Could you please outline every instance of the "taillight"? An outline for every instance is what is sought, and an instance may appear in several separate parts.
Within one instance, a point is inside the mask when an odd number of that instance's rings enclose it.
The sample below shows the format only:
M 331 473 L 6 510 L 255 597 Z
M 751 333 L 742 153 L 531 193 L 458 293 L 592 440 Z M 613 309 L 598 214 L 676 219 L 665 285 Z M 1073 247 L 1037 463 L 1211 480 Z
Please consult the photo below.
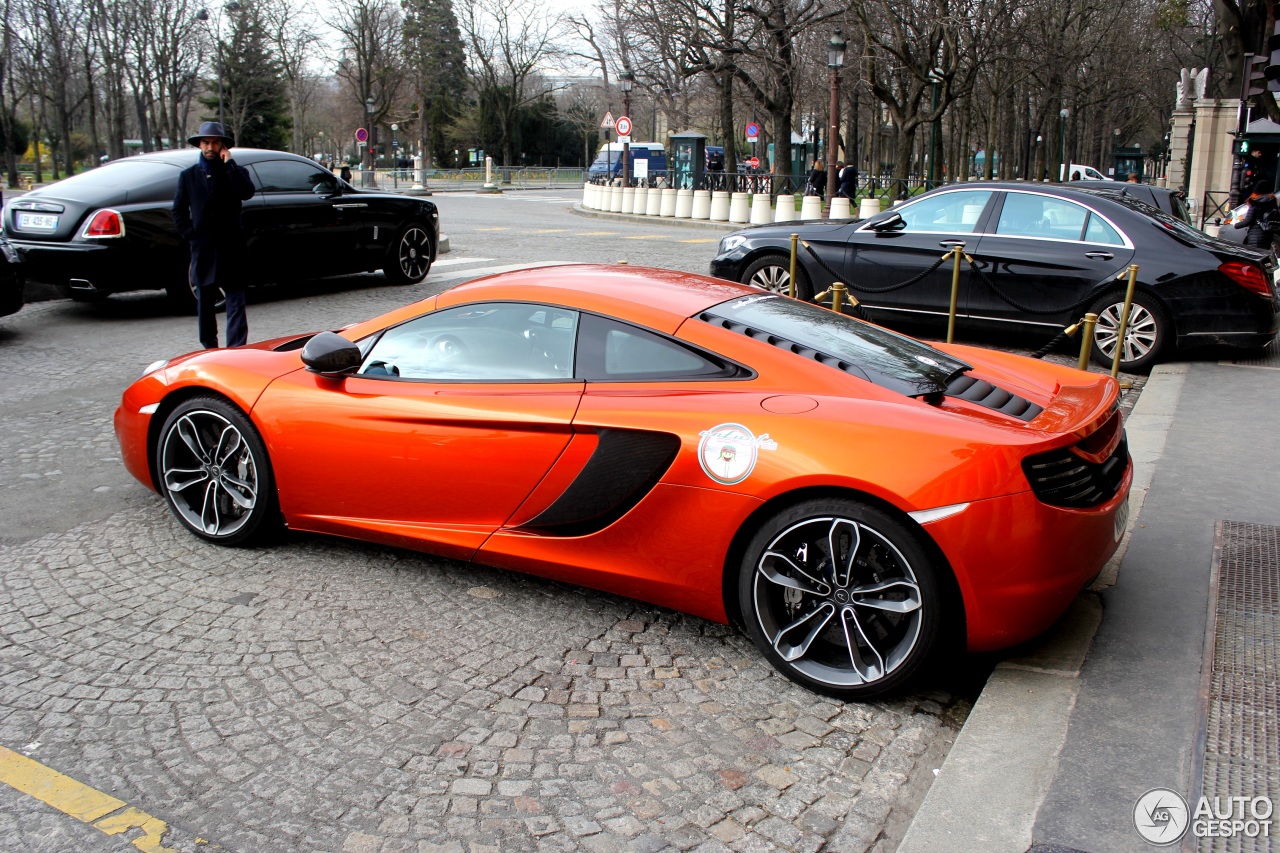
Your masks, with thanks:
M 1272 288 L 1262 270 L 1257 265 L 1245 262 L 1234 261 L 1224 263 L 1218 267 L 1219 271 L 1246 289 L 1269 297 L 1273 296 Z
M 123 237 L 125 233 L 125 228 L 122 216 L 119 212 L 111 209 L 102 209 L 95 212 L 86 226 L 83 233 L 83 238 L 106 239 Z

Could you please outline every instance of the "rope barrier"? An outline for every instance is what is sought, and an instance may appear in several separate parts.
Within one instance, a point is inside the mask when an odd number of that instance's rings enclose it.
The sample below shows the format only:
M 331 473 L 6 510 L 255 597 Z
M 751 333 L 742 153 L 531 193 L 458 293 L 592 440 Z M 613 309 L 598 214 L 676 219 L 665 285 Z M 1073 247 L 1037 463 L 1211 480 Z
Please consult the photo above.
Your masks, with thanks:
M 846 285 L 849 287 L 863 293 L 876 294 L 886 293 L 901 289 L 916 283 L 939 268 L 948 256 L 944 256 L 917 275 L 901 283 L 884 288 L 870 288 L 853 285 Z M 829 266 L 816 254 L 807 241 L 800 241 L 801 245 L 807 250 L 815 262 L 836 280 L 843 280 L 842 274 L 838 273 Z

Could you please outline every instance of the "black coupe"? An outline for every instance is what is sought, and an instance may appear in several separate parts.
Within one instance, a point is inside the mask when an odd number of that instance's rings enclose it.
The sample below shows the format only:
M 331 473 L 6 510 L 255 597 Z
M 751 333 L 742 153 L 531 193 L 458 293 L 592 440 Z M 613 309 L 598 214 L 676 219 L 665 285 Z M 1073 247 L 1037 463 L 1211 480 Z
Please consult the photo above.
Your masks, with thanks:
M 1100 315 L 1094 339 L 1094 357 L 1110 365 L 1116 345 L 1127 267 L 1138 265 L 1136 294 L 1120 362 L 1126 370 L 1144 371 L 1172 348 L 1212 343 L 1259 349 L 1275 338 L 1280 310 L 1273 281 L 1274 257 L 1208 236 L 1178 219 L 1128 196 L 1086 188 L 1015 183 L 968 183 L 942 187 L 868 219 L 782 223 L 744 229 L 724 237 L 711 264 L 711 274 L 784 292 L 789 284 L 789 236 L 795 232 L 808 247 L 797 251 L 796 294 L 805 299 L 837 280 L 845 282 L 877 322 L 946 321 L 954 266 L 949 260 L 931 270 L 944 254 L 959 244 L 974 263 L 962 262 L 957 313 L 961 327 L 1041 328 L 1045 340 L 1089 311 Z
M 33 191 L 11 201 L 4 211 L 3 232 L 22 256 L 27 278 L 62 286 L 70 297 L 88 302 L 116 292 L 162 288 L 182 304 L 195 307 L 188 281 L 188 250 L 171 217 L 179 171 L 197 162 L 196 148 L 166 150 L 122 159 Z M 439 219 L 436 205 L 422 198 L 356 189 L 308 158 L 277 151 L 237 148 L 231 152 L 237 163 L 247 168 L 256 188 L 255 196 L 243 204 L 242 221 L 246 233 L 253 284 L 383 270 L 388 281 L 398 284 L 419 283 L 427 274 L 438 247 Z

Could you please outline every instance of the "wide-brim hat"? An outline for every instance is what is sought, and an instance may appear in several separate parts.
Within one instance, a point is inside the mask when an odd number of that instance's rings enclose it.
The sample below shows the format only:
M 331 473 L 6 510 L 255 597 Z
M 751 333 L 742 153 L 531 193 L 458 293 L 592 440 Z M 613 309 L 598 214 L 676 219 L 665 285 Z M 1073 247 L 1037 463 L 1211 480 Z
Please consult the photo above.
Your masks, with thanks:
M 229 147 L 233 146 L 234 142 L 233 138 L 227 134 L 223 126 L 220 122 L 212 121 L 206 121 L 201 124 L 198 132 L 192 136 L 188 138 L 189 145 L 198 146 L 200 140 L 207 137 L 216 137 L 221 138 L 225 145 Z

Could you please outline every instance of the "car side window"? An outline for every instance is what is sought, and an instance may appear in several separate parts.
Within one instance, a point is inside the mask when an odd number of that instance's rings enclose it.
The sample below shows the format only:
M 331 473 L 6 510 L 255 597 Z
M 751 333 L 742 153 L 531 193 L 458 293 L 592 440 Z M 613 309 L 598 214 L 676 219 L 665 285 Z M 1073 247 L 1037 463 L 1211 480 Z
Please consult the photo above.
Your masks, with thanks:
M 727 378 L 741 375 L 738 368 L 646 329 L 595 315 L 583 315 L 579 337 L 577 377 L 590 381 L 608 381 Z
M 1084 240 L 1088 242 L 1116 245 L 1123 245 L 1123 239 L 1117 231 L 1108 223 L 1095 213 L 1090 213 L 1085 231 Z
M 358 373 L 365 376 L 410 380 L 485 382 L 549 381 L 572 379 L 574 370 L 573 357 L 578 320 L 577 311 L 530 303 L 479 303 L 440 310 L 386 330 L 368 351 Z
M 1074 240 L 1081 240 L 1089 210 L 1080 205 L 1054 197 L 1036 194 L 1011 192 L 1007 194 L 997 222 L 995 233 L 999 235 Z
M 976 227 L 982 213 L 993 193 L 989 190 L 967 190 L 928 195 L 905 205 L 898 211 L 906 225 L 904 231 L 944 231 L 952 233 L 972 233 Z
M 334 176 L 324 170 L 306 163 L 286 160 L 268 160 L 253 164 L 252 168 L 257 176 L 262 192 L 312 192 L 317 184 L 324 182 L 334 183 Z

